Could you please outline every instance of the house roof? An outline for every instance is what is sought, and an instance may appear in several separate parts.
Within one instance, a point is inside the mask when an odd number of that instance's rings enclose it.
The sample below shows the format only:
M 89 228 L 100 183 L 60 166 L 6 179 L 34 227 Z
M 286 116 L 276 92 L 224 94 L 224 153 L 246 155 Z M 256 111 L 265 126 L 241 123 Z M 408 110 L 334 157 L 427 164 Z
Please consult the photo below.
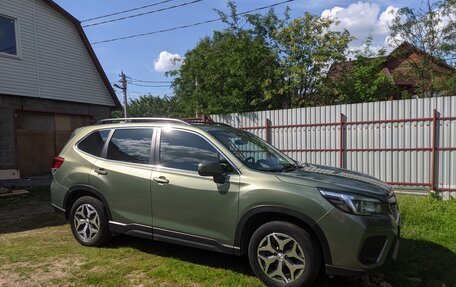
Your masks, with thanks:
M 89 41 L 81 25 L 80 21 L 52 0 L 41 0 L 73 23 L 85 47 L 101 78 L 117 108 L 121 108 L 122 106 L 103 69 Z
M 366 59 L 367 61 L 371 60 L 380 59 L 382 60 L 382 71 L 390 73 L 405 59 L 413 52 L 423 55 L 428 54 L 415 46 L 407 42 L 403 42 L 390 53 L 386 56 L 370 58 Z M 352 60 L 332 64 L 328 72 L 328 75 L 333 76 L 343 73 L 348 69 L 349 69 L 354 65 Z M 433 62 L 437 65 L 448 70 L 454 71 L 456 69 L 444 61 L 439 59 L 434 59 Z M 403 82 L 405 79 L 398 79 L 399 82 Z
M 413 52 L 415 52 L 418 54 L 425 55 L 429 55 L 429 54 L 408 42 L 406 40 L 397 47 L 388 55 L 387 60 L 391 59 L 392 58 L 397 57 L 397 55 L 401 56 L 403 54 L 408 55 Z M 435 57 L 433 57 L 432 61 L 436 64 L 447 69 L 451 70 L 455 70 L 455 68 L 447 63 L 445 61 Z

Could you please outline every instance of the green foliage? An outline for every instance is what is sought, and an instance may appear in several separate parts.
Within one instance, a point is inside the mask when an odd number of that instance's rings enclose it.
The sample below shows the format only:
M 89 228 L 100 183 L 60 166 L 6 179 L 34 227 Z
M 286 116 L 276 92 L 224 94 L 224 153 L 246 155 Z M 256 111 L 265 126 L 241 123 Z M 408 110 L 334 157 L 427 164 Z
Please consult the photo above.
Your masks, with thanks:
M 229 29 L 222 32 L 215 32 L 212 38 L 207 37 L 201 40 L 196 47 L 185 54 L 185 60 L 177 74 L 173 84 L 175 95 L 179 101 L 180 106 L 186 115 L 238 112 L 242 112 L 270 108 L 274 106 L 274 100 L 266 95 L 278 84 L 275 72 L 279 65 L 275 55 L 262 39 L 252 37 L 248 32 L 242 30 L 234 32 Z
M 178 108 L 176 98 L 166 96 L 162 97 L 150 95 L 143 95 L 138 98 L 130 100 L 128 107 L 128 116 L 131 117 L 179 117 L 183 115 Z M 123 111 L 116 111 L 112 113 L 112 117 L 123 117 Z
M 330 73 L 329 77 L 325 80 L 325 93 L 332 95 L 335 100 L 339 103 L 353 103 L 368 102 L 386 100 L 392 95 L 398 92 L 395 87 L 394 82 L 391 76 L 383 71 L 383 67 L 385 51 L 383 49 L 375 53 L 372 49 L 372 41 L 373 37 L 369 36 L 364 44 L 364 48 L 352 52 L 355 58 L 351 61 L 341 67 L 341 70 Z
M 284 88 L 292 101 L 288 104 L 293 107 L 325 104 L 325 100 L 321 96 L 320 89 L 327 70 L 332 63 L 336 61 L 340 61 L 345 59 L 344 53 L 346 50 L 349 42 L 353 39 L 347 30 L 340 32 L 332 31 L 328 28 L 335 22 L 333 20 L 316 16 L 309 13 L 305 13 L 304 17 L 296 18 L 287 25 L 275 33 L 275 38 L 279 46 L 281 57 L 281 67 L 283 79 L 286 79 Z
M 287 9 L 283 18 L 279 18 L 272 9 L 265 15 L 255 14 L 244 16 L 245 20 L 238 15 L 235 3 L 229 0 L 228 5 L 230 15 L 217 11 L 228 27 L 222 31 L 214 32 L 212 36 L 202 39 L 195 48 L 185 53 L 185 59 L 180 69 L 168 74 L 176 77 L 173 83 L 174 91 L 180 107 L 186 115 L 218 113 L 240 112 L 288 107 L 294 107 L 325 104 L 325 100 L 318 93 L 321 88 L 324 75 L 332 62 L 343 59 L 348 43 L 353 39 L 347 31 L 339 32 L 332 31 L 328 28 L 333 24 L 333 20 L 319 17 L 308 13 L 290 22 Z

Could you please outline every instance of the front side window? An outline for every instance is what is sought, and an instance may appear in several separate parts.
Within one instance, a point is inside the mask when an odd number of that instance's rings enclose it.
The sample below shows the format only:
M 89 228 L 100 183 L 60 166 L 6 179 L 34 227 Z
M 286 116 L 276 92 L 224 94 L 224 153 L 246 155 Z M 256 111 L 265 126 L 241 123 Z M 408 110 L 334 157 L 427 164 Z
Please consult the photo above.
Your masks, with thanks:
M 100 156 L 104 145 L 106 141 L 109 134 L 109 130 L 102 130 L 100 131 L 96 131 L 91 134 L 88 136 L 78 144 L 78 148 L 83 151 L 95 156 Z
M 13 55 L 17 55 L 16 30 L 16 26 L 15 19 L 13 18 L 8 17 L 0 15 L 0 54 L 3 53 Z
M 126 162 L 148 164 L 150 159 L 151 143 L 153 129 L 145 128 L 130 129 L 119 129 L 115 131 L 109 143 L 107 153 L 107 159 Z
M 240 160 L 248 167 L 258 170 L 275 172 L 273 171 L 282 171 L 296 166 L 296 162 L 280 152 L 253 134 L 240 130 L 231 128 L 233 129 L 217 129 L 208 131 L 214 136 L 236 156 Z
M 215 148 L 210 143 L 200 136 L 189 132 L 174 130 L 167 130 L 163 129 L 161 134 L 160 143 L 160 164 L 165 167 L 173 168 L 192 171 L 197 171 L 199 163 L 219 161 L 219 154 Z

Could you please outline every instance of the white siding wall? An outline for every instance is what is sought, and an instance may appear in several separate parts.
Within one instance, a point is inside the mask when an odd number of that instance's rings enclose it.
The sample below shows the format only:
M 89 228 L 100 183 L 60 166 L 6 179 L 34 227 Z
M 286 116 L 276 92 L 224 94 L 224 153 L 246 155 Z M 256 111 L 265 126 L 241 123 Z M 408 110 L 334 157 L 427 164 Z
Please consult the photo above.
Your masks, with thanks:
M 114 106 L 113 101 L 72 22 L 40 0 L 0 0 L 0 13 L 17 18 L 19 26 L 19 58 L 0 56 L 0 94 L 6 94 L 96 104 Z

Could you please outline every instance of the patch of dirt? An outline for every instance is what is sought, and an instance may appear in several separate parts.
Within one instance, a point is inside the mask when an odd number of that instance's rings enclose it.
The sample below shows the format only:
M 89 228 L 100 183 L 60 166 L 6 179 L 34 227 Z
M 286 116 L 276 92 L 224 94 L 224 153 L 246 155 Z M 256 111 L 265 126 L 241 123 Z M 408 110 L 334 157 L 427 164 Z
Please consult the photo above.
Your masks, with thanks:
M 136 271 L 131 272 L 125 277 L 129 280 L 127 286 L 144 287 L 152 286 L 155 287 L 161 286 L 159 287 L 177 286 L 175 282 L 169 282 L 161 280 L 159 280 L 151 278 L 143 271 L 136 270 Z M 196 283 L 187 283 L 189 284 L 185 284 L 185 286 L 196 287 L 202 286 L 200 284 Z
M 126 277 L 130 286 L 142 287 L 149 286 L 158 286 L 157 281 L 147 276 L 146 272 L 136 270 L 128 274 Z
M 0 266 L 0 286 L 17 287 L 21 287 L 26 286 L 30 287 L 41 286 L 59 286 L 63 287 L 67 286 L 71 286 L 71 271 L 78 268 L 84 263 L 84 257 L 75 255 L 77 256 L 58 257 L 54 257 L 38 263 L 22 262 Z

